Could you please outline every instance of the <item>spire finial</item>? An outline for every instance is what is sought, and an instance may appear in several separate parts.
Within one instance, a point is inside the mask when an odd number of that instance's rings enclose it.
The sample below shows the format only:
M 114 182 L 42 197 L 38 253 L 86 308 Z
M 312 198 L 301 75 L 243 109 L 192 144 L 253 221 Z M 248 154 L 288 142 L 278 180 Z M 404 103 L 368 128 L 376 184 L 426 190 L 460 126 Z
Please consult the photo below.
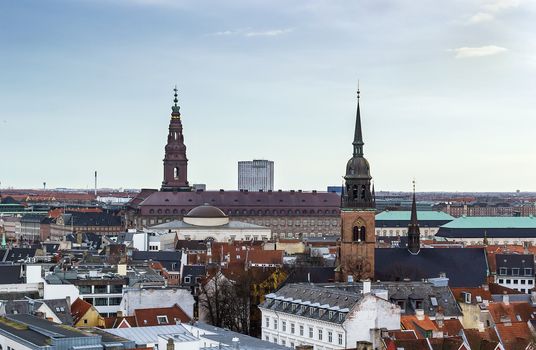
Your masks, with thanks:
M 359 88 L 360 84 L 358 79 L 357 95 L 358 102 L 360 98 L 360 86 Z
M 173 100 L 174 104 L 172 107 L 172 118 L 176 119 L 180 118 L 180 107 L 178 104 L 178 91 L 177 86 L 176 84 L 173 90 L 174 92 L 174 98 Z
M 415 190 L 416 186 L 415 187 L 416 184 L 415 177 L 412 182 L 413 186 L 413 194 L 415 194 Z
M 174 106 L 177 106 L 178 100 L 178 91 L 177 86 L 176 84 L 173 90 L 174 92 Z

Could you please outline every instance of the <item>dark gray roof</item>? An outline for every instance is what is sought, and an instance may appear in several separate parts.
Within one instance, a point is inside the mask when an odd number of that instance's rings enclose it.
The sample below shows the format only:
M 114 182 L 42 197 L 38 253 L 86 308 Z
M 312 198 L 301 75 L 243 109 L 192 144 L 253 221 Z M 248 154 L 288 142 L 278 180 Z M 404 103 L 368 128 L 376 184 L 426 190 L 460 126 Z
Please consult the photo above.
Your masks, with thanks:
M 180 262 L 182 253 L 177 251 L 134 251 L 132 254 L 132 261 L 147 261 L 151 260 L 153 261 L 160 262 L 164 267 L 170 271 L 177 271 L 180 267 Z
M 302 283 L 306 282 L 315 283 L 327 283 L 335 281 L 335 272 L 334 267 L 324 267 L 304 266 L 302 267 L 297 267 L 289 269 L 289 275 L 285 283 Z
M 4 259 L 5 262 L 14 262 L 23 261 L 28 258 L 30 257 L 34 257 L 37 249 L 35 248 L 10 248 L 7 254 Z
M 399 248 L 376 248 L 375 253 L 375 279 L 383 281 L 399 281 L 406 278 L 410 280 L 417 281 L 424 279 L 440 277 L 438 276 L 444 272 L 449 279 L 449 285 L 453 287 L 475 287 L 480 286 L 485 283 L 488 272 L 488 267 L 484 248 L 421 248 L 417 255 L 412 255 L 407 249 Z
M 176 248 L 177 250 L 181 250 L 183 249 L 187 251 L 205 251 L 207 250 L 207 246 L 205 241 L 191 240 L 177 240 L 176 244 Z
M 281 312 L 291 313 L 302 317 L 311 318 L 327 322 L 338 323 L 343 323 L 347 314 L 362 298 L 364 294 L 335 288 L 327 288 L 323 286 L 311 284 L 287 284 L 274 293 L 267 294 L 265 302 L 258 307 Z M 331 315 L 328 311 L 332 311 Z
M 96 348 L 100 348 L 100 336 L 94 336 L 77 329 L 56 324 L 50 321 L 26 314 L 18 314 L 16 315 L 9 315 L 5 318 L 24 326 L 15 327 L 5 322 L 0 322 L 0 328 L 8 333 L 33 344 L 41 347 L 50 346 L 55 349 L 55 339 L 60 339 L 71 338 L 72 342 L 76 339 L 76 345 L 81 346 L 87 349 Z
M 536 238 L 536 228 L 471 228 L 449 227 L 440 227 L 436 235 L 437 237 L 452 238 L 483 238 L 486 236 L 489 238 Z
M 195 282 L 196 277 L 202 277 L 206 275 L 206 266 L 204 265 L 184 265 L 183 268 L 182 277 L 183 285 L 187 285 L 191 286 L 196 285 L 196 280 Z M 185 283 L 184 280 L 185 277 L 190 277 L 190 283 Z
M 120 216 L 118 216 L 103 212 L 99 213 L 91 212 L 70 212 L 64 215 L 64 222 L 65 226 L 73 225 L 76 226 L 122 226 L 122 220 Z
M 518 269 L 515 275 L 519 276 L 523 276 L 527 275 L 533 278 L 534 274 L 534 255 L 530 254 L 496 254 L 495 257 L 496 266 L 496 270 L 497 274 L 512 276 L 514 275 L 514 271 L 511 269 Z M 504 273 L 504 269 L 507 271 Z M 524 270 L 529 269 L 531 270 Z
M 19 265 L 0 265 L 0 284 L 14 284 L 23 283 L 23 279 L 21 277 L 21 266 Z
M 68 325 L 73 325 L 73 319 L 71 314 L 70 305 L 66 299 L 48 299 L 39 301 L 45 304 L 53 311 L 63 324 Z
M 398 301 L 404 301 L 405 310 L 402 312 L 407 315 L 415 314 L 415 310 L 417 305 L 416 301 L 422 301 L 422 308 L 427 316 L 435 316 L 440 306 L 445 317 L 457 317 L 463 315 L 455 299 L 448 286 L 437 286 L 432 283 L 419 281 L 407 282 L 403 281 L 401 282 L 374 282 L 371 286 L 373 292 L 386 291 L 388 300 L 394 303 Z M 363 283 L 345 283 L 343 284 L 334 284 L 324 285 L 328 289 L 340 289 L 357 293 L 361 293 L 363 288 Z

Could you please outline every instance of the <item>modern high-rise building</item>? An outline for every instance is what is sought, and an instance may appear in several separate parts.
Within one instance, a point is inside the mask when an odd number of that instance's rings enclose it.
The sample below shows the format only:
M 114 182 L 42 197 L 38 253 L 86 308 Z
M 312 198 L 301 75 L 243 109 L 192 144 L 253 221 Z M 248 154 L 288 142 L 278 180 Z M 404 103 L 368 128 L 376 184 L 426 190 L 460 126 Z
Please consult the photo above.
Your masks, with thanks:
M 255 160 L 251 161 L 238 161 L 238 190 L 259 191 L 266 191 L 273 190 L 274 186 L 274 162 L 267 160 Z

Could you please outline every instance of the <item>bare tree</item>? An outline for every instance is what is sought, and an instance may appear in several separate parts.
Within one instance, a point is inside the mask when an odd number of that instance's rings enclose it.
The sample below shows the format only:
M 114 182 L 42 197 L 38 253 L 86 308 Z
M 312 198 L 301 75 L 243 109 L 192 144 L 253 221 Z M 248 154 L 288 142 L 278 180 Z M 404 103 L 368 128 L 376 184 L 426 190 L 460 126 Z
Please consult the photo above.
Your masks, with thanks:
M 370 262 L 367 258 L 363 256 L 353 255 L 354 256 L 347 257 L 342 267 L 342 270 L 345 276 L 353 276 L 354 281 L 358 281 L 363 279 L 370 278 L 373 274 L 372 267 Z

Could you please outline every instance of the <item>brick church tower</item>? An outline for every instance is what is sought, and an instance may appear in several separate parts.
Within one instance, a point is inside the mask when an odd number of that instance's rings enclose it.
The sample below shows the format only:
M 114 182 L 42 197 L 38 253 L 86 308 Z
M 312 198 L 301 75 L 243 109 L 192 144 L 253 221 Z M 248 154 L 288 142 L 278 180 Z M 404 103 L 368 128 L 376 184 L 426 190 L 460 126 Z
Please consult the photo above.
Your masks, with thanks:
M 163 191 L 190 191 L 191 189 L 188 183 L 187 176 L 187 164 L 188 160 L 186 156 L 186 148 L 182 131 L 182 127 L 180 110 L 180 106 L 178 106 L 178 100 L 177 87 L 174 90 L 174 105 L 172 106 L 172 110 L 167 143 L 165 147 L 165 156 L 163 160 L 164 166 L 164 177 L 161 189 Z
M 347 164 L 341 202 L 341 238 L 339 255 L 340 268 L 339 275 L 342 281 L 348 281 L 350 275 L 353 281 L 374 277 L 375 228 L 375 203 L 374 188 L 371 192 L 371 178 L 369 164 L 363 155 L 363 142 L 359 104 L 360 92 L 358 88 L 357 95 L 357 107 L 355 131 L 353 145 L 353 155 Z

